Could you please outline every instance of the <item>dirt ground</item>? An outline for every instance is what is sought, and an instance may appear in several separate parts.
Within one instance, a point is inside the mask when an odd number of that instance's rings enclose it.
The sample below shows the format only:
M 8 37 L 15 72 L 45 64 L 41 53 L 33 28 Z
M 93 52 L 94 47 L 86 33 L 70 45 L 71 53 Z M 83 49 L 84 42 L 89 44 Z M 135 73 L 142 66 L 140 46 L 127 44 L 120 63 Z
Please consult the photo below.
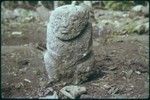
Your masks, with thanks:
M 102 71 L 98 74 L 100 75 L 94 75 L 86 82 L 80 85 L 87 87 L 87 94 L 93 96 L 101 98 L 108 98 L 112 97 L 117 98 L 147 98 L 149 95 L 149 35 L 138 35 L 135 34 L 131 35 L 117 35 L 114 37 L 112 37 L 110 42 L 102 43 L 103 37 L 94 36 L 93 43 L 93 48 L 95 59 L 96 59 L 95 64 L 96 67 Z M 49 82 L 43 61 L 43 50 L 39 49 L 39 47 L 45 47 L 46 27 L 43 23 L 35 22 L 24 23 L 19 25 L 12 20 L 12 21 L 3 24 L 2 31 L 6 34 L 1 34 L 2 38 L 1 55 L 1 77 L 2 97 L 6 98 L 13 97 L 18 98 L 22 97 L 27 98 L 36 98 L 40 96 L 43 89 L 49 87 Z M 51 85 L 57 92 L 67 84 L 54 84 L 56 85 Z M 23 35 L 12 35 L 11 33 L 15 31 L 21 31 Z

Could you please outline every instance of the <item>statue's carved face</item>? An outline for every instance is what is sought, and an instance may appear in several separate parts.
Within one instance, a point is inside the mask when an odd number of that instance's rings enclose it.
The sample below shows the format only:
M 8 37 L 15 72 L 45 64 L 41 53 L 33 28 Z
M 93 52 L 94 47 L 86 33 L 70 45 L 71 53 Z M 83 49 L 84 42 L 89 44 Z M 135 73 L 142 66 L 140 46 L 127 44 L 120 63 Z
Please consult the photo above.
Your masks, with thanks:
M 52 31 L 55 35 L 57 37 L 60 39 L 65 40 L 69 40 L 73 38 L 74 38 L 79 35 L 86 25 L 88 21 L 89 14 L 88 10 L 85 10 L 87 9 L 81 6 L 67 5 L 64 6 L 60 7 L 59 7 L 55 9 L 52 13 L 50 18 L 50 22 L 49 24 L 52 30 Z

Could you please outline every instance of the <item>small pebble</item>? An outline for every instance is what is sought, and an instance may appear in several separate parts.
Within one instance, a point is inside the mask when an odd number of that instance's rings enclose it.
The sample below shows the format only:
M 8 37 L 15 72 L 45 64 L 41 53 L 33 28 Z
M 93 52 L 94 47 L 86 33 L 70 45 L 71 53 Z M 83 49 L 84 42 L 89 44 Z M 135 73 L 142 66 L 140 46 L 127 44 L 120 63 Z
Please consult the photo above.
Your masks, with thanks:
M 30 83 L 32 82 L 28 79 L 24 79 L 24 81 L 25 81 L 29 83 Z
M 141 73 L 140 71 L 135 71 L 135 74 L 136 72 L 139 76 Z

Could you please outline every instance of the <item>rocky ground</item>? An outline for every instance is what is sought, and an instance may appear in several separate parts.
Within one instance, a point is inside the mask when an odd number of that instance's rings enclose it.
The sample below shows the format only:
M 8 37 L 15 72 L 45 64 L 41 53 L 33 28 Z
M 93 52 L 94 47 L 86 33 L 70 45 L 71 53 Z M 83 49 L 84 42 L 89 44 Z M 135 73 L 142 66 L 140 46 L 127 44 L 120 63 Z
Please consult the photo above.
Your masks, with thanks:
M 80 85 L 86 87 L 87 93 L 81 96 L 80 98 L 84 98 L 88 96 L 95 98 L 147 98 L 149 95 L 149 45 L 149 18 L 141 15 L 134 15 L 130 10 L 130 12 L 102 10 L 94 10 L 96 22 L 93 21 L 93 48 L 95 59 L 96 59 L 95 64 L 96 67 L 101 70 L 100 74 L 91 76 L 88 81 Z M 43 53 L 45 49 L 46 27 L 46 23 L 42 20 L 33 16 L 28 15 L 25 17 L 21 17 L 12 19 L 7 17 L 7 20 L 1 22 L 1 28 L 2 26 L 1 34 L 2 38 L 1 55 L 1 79 L 2 97 L 9 98 L 7 97 L 14 98 L 12 97 L 22 98 L 37 98 L 46 95 L 45 90 L 49 87 L 53 88 L 56 93 L 61 97 L 60 89 L 69 84 L 61 83 L 53 84 L 49 84 L 49 82 L 43 61 Z

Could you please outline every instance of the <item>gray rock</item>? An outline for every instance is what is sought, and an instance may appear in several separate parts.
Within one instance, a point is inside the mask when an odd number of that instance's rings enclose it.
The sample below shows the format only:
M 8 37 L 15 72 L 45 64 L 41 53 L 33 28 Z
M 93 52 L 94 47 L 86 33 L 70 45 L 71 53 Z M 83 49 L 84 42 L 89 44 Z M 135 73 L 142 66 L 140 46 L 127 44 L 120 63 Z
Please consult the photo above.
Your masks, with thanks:
M 86 80 L 88 75 L 87 73 L 90 73 L 90 71 L 92 67 L 94 62 L 94 58 L 92 56 L 92 26 L 88 21 L 89 16 L 89 12 L 85 6 L 67 5 L 56 8 L 53 12 L 50 17 L 50 20 L 47 27 L 47 42 L 46 47 L 47 45 L 47 50 L 44 54 L 44 60 L 47 72 L 48 72 L 49 77 L 51 80 L 56 79 L 68 79 L 66 80 L 72 79 L 72 82 L 78 83 L 78 82 Z M 86 74 L 81 74 L 84 73 Z M 78 77 L 81 76 L 83 77 Z
M 59 91 L 66 96 L 71 99 L 74 99 L 84 93 L 86 93 L 86 88 L 84 87 L 76 86 L 72 85 L 70 86 L 66 86 Z
M 38 17 L 43 21 L 48 21 L 50 15 L 50 11 L 42 5 L 36 8 L 36 9 Z
M 146 6 L 140 5 L 138 5 L 132 8 L 132 11 L 139 13 L 141 12 L 142 13 L 146 16 L 150 15 L 149 14 L 149 3 L 148 1 Z
M 48 95 L 44 97 L 40 97 L 40 99 L 58 99 L 58 95 L 57 94 L 55 90 L 53 95 Z
M 144 6 L 142 5 L 136 5 L 138 6 L 134 6 L 131 10 L 137 12 L 142 12 L 142 10 Z
M 149 22 L 145 22 L 147 23 L 141 23 L 134 28 L 134 32 L 137 32 L 139 34 L 143 34 L 149 32 Z

